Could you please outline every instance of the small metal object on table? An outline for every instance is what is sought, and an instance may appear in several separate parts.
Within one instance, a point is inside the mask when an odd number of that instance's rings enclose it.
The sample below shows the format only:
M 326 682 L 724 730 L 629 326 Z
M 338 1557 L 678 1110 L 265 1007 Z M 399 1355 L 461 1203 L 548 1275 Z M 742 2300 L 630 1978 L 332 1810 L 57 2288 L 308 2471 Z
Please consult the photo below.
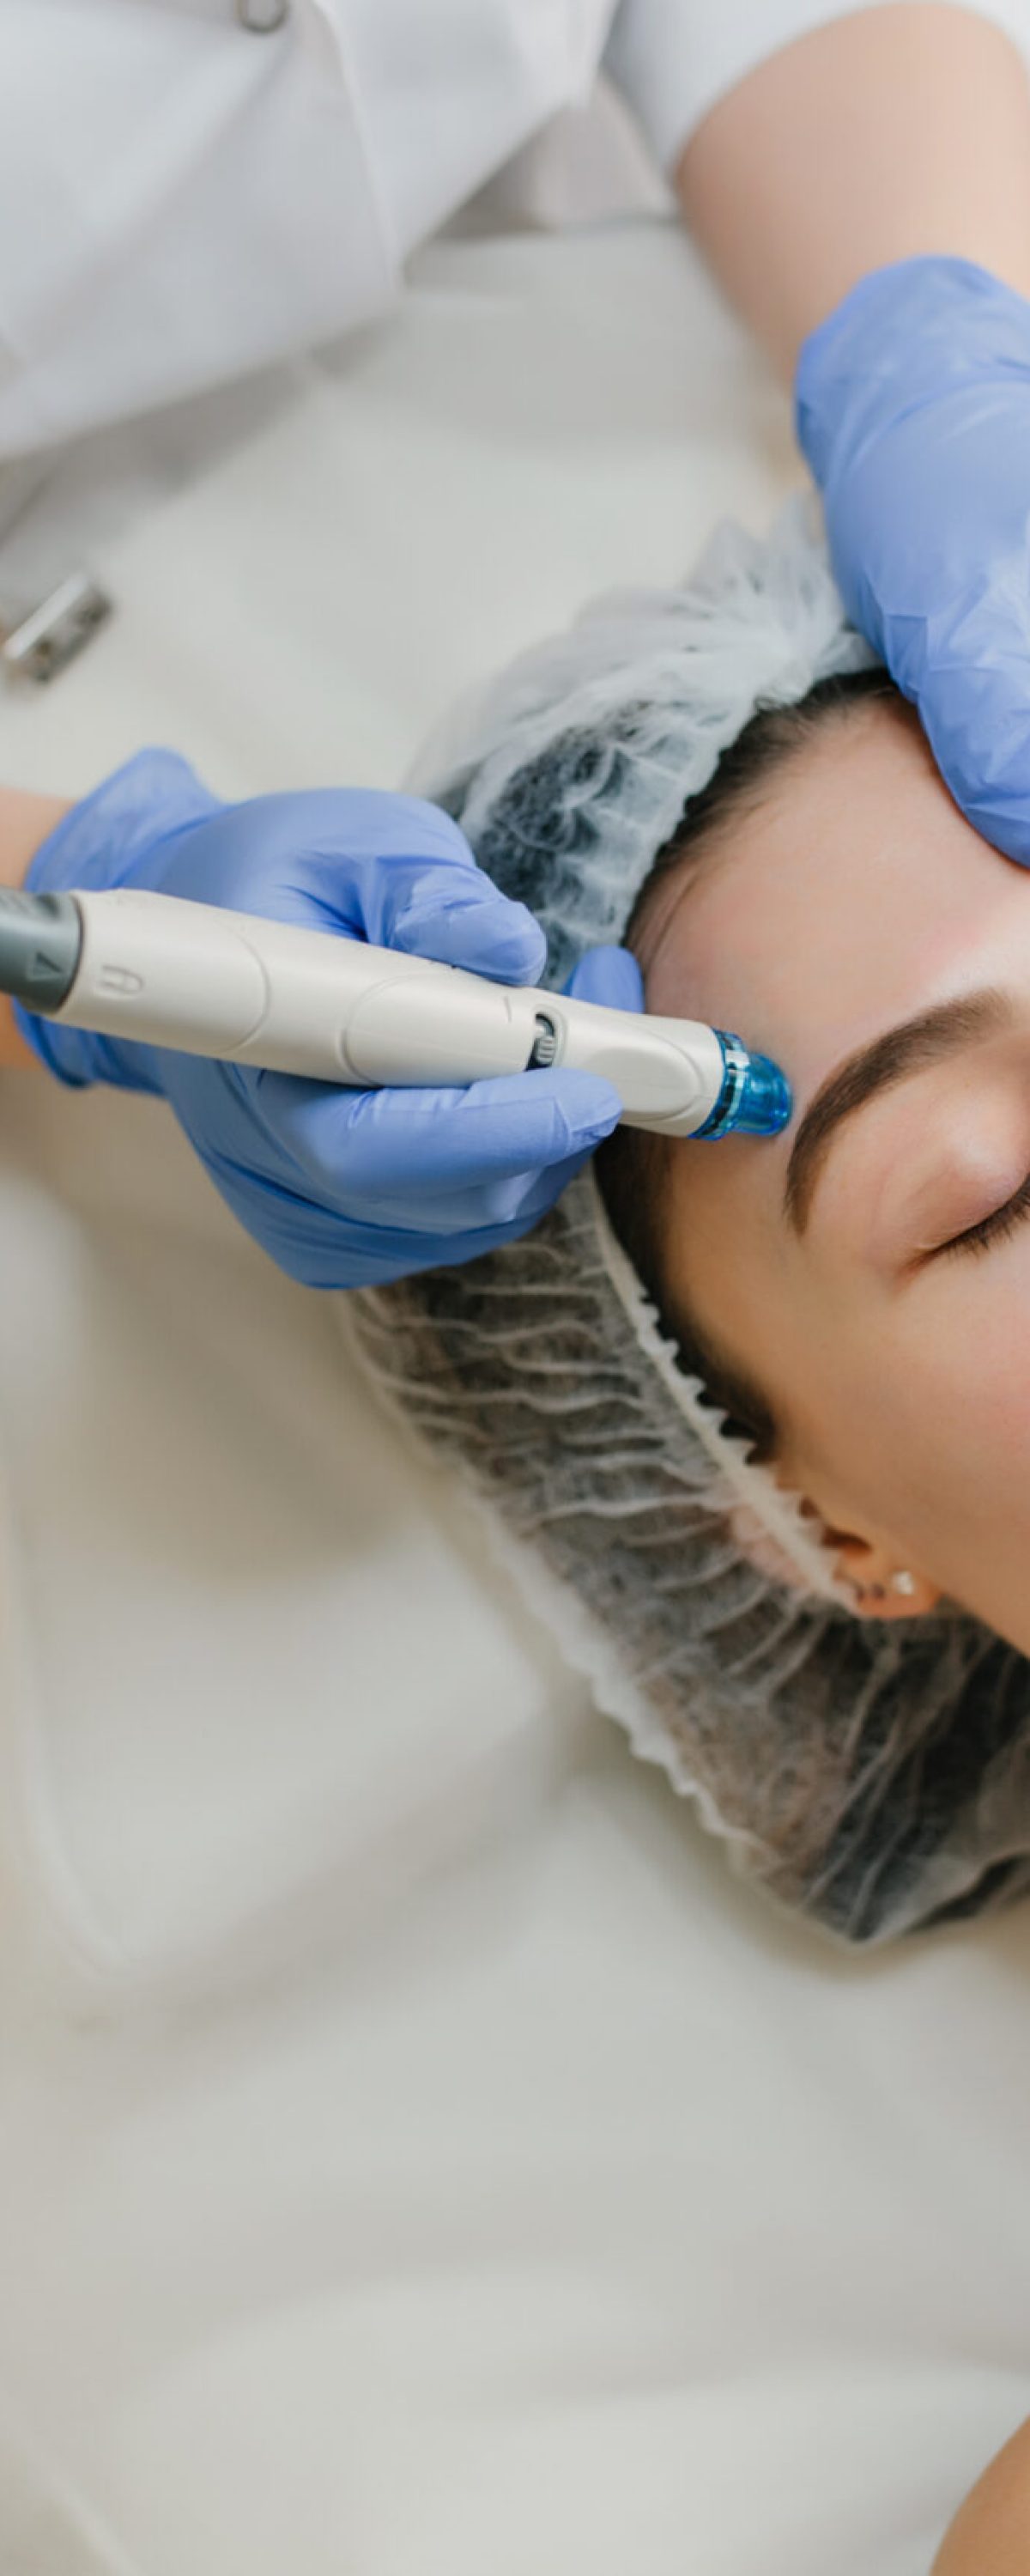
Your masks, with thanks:
M 241 25 L 250 32 L 265 33 L 275 32 L 285 21 L 289 13 L 289 0 L 236 0 L 236 13 Z
M 70 663 L 112 613 L 113 600 L 88 573 L 81 571 L 70 574 L 30 611 L 5 617 L 0 610 L 0 669 L 8 680 L 23 679 L 39 685 L 48 683 Z

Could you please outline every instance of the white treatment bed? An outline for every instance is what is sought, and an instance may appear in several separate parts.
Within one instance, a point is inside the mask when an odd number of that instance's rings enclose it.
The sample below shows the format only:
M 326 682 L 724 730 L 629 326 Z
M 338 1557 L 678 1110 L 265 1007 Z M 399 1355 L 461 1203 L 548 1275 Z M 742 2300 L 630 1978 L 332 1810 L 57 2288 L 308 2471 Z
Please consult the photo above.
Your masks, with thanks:
M 743 1892 L 659 1776 L 641 1767 L 528 1619 L 442 1478 L 415 1468 L 354 1377 L 332 1306 L 291 1287 L 234 1230 L 162 1110 L 129 1099 L 63 1095 L 26 1075 L 0 1087 L 0 1419 L 4 1496 L 0 1707 L 0 2571 L 11 2576 L 649 2576 L 923 2576 L 960 2493 L 1030 2407 L 1030 1911 L 870 1957 L 845 1955 Z M 673 576 L 727 509 L 762 523 L 794 474 L 785 407 L 713 300 L 675 229 L 649 220 L 609 233 L 444 242 L 421 261 L 405 314 L 317 368 L 297 369 L 243 431 L 98 549 L 119 617 L 53 692 L 0 710 L 5 776 L 78 791 L 145 739 L 175 741 L 226 795 L 337 779 L 396 784 L 425 726 L 461 687 L 612 582 Z

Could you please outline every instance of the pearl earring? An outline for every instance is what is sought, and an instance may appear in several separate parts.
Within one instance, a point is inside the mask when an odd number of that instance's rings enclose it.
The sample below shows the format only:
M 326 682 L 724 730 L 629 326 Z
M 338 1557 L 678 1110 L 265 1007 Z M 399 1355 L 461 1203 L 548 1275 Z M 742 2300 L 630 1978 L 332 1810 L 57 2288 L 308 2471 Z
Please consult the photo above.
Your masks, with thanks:
M 905 1597 L 913 1597 L 916 1591 L 916 1584 L 914 1576 L 908 1570 L 899 1570 L 891 1576 L 891 1589 L 895 1594 Z

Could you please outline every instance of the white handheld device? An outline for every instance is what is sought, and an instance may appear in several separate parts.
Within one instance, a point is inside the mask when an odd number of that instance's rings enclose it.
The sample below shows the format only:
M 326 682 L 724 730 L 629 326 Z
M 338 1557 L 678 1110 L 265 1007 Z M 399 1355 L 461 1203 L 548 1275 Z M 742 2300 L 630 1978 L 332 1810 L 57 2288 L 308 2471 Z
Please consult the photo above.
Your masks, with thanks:
M 791 1114 L 790 1089 L 776 1066 L 708 1025 L 609 1009 L 536 988 L 510 986 L 394 950 L 160 894 L 126 889 L 38 896 L 0 889 L 0 991 L 14 995 L 31 1011 L 102 1034 L 354 1087 L 455 1086 L 551 1064 L 603 1074 L 620 1095 L 626 1124 L 681 1136 L 779 1132 Z

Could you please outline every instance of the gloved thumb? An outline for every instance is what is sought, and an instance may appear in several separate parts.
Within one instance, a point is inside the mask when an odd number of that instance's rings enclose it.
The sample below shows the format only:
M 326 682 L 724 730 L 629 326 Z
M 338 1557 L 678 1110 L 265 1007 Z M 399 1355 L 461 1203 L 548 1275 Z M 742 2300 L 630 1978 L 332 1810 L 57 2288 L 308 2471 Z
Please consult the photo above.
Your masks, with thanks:
M 1030 867 L 1030 661 L 1024 637 L 1021 645 L 991 654 L 973 645 L 968 657 L 943 656 L 925 672 L 918 696 L 919 711 L 934 754 L 950 792 L 974 829 L 1003 854 L 1025 867 Z M 999 609 L 995 625 L 1003 623 Z
M 571 998 L 625 1011 L 640 1012 L 644 1006 L 643 981 L 638 963 L 629 950 L 617 945 L 610 944 L 597 947 L 587 952 L 577 965 L 563 989 Z

